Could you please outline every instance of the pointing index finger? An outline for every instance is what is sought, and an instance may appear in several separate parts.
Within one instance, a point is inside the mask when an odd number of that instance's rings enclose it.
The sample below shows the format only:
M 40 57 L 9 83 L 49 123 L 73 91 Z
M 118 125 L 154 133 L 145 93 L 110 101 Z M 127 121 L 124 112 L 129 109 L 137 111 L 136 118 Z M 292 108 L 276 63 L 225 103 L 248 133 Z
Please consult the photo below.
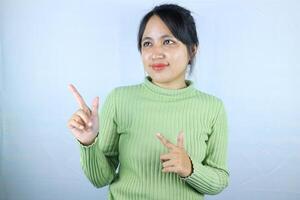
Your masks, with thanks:
M 89 107 L 87 105 L 78 91 L 72 84 L 69 84 L 69 88 L 73 94 L 77 101 L 81 109 L 84 109 Z
M 165 146 L 169 149 L 172 150 L 170 149 L 174 149 L 175 145 L 173 144 L 163 136 L 161 135 L 163 134 L 157 133 L 156 135 L 164 146 Z

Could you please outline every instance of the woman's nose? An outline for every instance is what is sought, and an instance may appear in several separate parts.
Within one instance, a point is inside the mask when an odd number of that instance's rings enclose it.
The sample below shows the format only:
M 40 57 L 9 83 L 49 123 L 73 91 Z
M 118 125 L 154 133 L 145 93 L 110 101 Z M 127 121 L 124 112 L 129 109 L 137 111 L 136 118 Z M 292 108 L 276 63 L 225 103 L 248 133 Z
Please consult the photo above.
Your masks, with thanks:
M 158 53 L 152 55 L 152 59 L 160 59 L 164 58 L 164 55 L 162 53 L 156 54 Z
M 152 53 L 152 59 L 160 59 L 165 57 L 163 56 L 165 56 L 163 51 L 161 47 L 159 46 L 154 46 L 152 50 L 153 50 Z

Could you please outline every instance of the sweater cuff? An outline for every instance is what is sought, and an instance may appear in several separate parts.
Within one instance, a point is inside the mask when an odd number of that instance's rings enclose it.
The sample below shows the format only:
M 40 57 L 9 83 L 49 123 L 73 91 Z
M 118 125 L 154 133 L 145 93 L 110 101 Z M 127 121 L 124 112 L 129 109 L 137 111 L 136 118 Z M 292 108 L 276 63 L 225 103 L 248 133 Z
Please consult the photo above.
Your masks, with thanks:
M 203 172 L 202 168 L 204 167 L 203 164 L 197 163 L 193 160 L 190 158 L 192 161 L 192 172 L 189 176 L 185 177 L 179 177 L 183 180 L 192 185 L 198 184 L 197 183 L 199 179 L 203 175 L 202 172 Z M 204 175 L 205 177 L 205 174 Z
M 82 149 L 88 149 L 94 146 L 95 146 L 95 145 L 98 141 L 98 135 L 97 135 L 93 143 L 89 145 L 85 145 L 81 143 L 78 139 L 75 138 L 75 139 L 77 142 L 80 148 L 80 149 L 84 150 Z
M 224 170 L 219 169 L 204 165 L 200 162 L 198 162 L 192 157 L 189 158 L 192 160 L 192 165 L 193 169 L 192 173 L 187 177 L 180 177 L 180 179 L 184 181 L 194 188 L 200 192 L 204 194 L 208 194 L 212 195 L 217 194 L 223 190 L 228 184 L 228 173 Z

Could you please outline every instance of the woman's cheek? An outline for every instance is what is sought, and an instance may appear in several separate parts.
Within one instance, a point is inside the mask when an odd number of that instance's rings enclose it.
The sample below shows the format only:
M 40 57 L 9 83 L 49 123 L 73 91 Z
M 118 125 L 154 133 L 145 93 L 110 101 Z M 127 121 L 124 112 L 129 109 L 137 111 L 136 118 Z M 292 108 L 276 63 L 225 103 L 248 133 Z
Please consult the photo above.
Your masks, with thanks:
M 188 54 L 182 51 L 174 51 L 173 54 L 173 58 L 177 63 L 186 64 L 188 63 Z
M 150 54 L 146 52 L 143 52 L 142 55 L 142 59 L 144 64 L 147 65 L 147 62 L 148 64 L 151 59 L 150 58 Z

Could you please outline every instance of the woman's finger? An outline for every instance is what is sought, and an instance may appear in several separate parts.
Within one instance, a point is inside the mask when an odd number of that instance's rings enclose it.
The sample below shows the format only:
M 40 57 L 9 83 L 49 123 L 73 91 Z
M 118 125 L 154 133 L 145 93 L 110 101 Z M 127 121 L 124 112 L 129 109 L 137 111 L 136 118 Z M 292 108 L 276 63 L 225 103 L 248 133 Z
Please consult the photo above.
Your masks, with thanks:
M 172 143 L 167 139 L 160 133 L 157 133 L 156 135 L 158 139 L 159 139 L 162 144 L 170 150 L 177 148 L 175 147 L 177 146 Z
M 176 162 L 176 160 L 169 160 L 162 163 L 163 168 L 175 166 Z
M 174 166 L 170 166 L 170 167 L 163 168 L 162 171 L 163 172 L 171 172 L 178 173 L 179 171 L 178 167 Z
M 81 109 L 80 109 L 76 112 L 76 116 L 77 115 L 83 120 L 84 124 L 84 126 L 88 125 L 89 121 L 90 123 L 90 118 L 86 112 Z
M 184 148 L 184 133 L 185 132 L 181 131 L 178 136 L 177 139 L 177 146 L 180 148 Z
M 165 154 L 161 154 L 160 156 L 160 160 L 163 161 L 174 159 L 174 155 L 171 153 L 167 153 Z
M 78 123 L 78 122 L 73 119 L 71 119 L 68 124 L 68 127 L 71 128 L 75 128 L 79 130 L 83 130 L 85 128 L 83 126 Z
M 99 101 L 99 97 L 98 96 L 93 100 L 92 107 L 92 115 L 94 116 L 98 115 Z
M 68 85 L 70 86 L 68 86 L 70 90 L 74 96 L 79 105 L 81 109 L 87 109 L 88 107 L 81 95 L 75 87 L 74 85 L 70 84 Z
M 74 115 L 73 118 L 75 121 L 79 123 L 79 124 L 84 126 L 85 124 L 81 117 L 77 115 Z

